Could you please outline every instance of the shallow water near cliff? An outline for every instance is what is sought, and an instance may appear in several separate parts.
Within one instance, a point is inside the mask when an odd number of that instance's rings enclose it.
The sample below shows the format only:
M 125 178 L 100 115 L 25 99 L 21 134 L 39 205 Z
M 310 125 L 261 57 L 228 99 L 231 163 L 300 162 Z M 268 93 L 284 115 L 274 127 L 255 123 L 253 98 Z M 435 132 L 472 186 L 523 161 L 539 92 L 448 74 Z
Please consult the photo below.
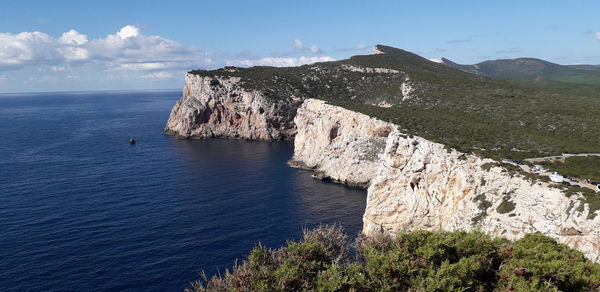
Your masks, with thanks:
M 361 228 L 367 192 L 313 179 L 308 172 L 287 167 L 286 161 L 291 158 L 293 147 L 291 142 L 268 143 L 226 140 L 179 140 L 161 133 L 171 108 L 181 95 L 179 91 L 166 92 L 150 91 L 146 92 L 96 92 L 0 95 L 0 263 L 0 291 L 25 291 L 38 290 L 61 291 L 149 291 L 179 291 L 198 278 L 197 272 L 204 269 L 209 276 L 231 266 L 236 258 L 241 259 L 259 241 L 270 247 L 279 247 L 288 239 L 299 238 L 302 226 L 314 226 L 320 223 L 341 223 L 351 236 L 356 236 Z M 130 137 L 137 138 L 137 145 L 127 144 Z

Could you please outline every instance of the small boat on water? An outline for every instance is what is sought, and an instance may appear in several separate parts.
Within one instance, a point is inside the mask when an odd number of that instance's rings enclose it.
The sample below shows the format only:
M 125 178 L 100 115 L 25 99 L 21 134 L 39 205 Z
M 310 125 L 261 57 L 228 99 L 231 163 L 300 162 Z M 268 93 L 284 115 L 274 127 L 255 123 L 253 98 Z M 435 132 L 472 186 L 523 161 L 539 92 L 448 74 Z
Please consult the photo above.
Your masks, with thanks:
M 129 144 L 136 144 L 136 140 L 132 138 L 129 139 Z

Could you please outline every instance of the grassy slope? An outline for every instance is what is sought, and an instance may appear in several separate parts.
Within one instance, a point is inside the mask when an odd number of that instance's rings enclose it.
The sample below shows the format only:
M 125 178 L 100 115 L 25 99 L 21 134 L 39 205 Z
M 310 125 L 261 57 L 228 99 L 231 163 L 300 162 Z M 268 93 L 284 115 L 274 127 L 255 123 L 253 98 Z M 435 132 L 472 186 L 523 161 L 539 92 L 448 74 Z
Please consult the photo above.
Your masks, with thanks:
M 474 65 L 463 65 L 444 59 L 444 63 L 448 66 L 468 72 L 499 79 L 519 80 L 524 81 L 542 86 L 549 81 L 556 81 L 562 83 L 572 83 L 582 85 L 600 86 L 600 66 L 588 65 L 561 65 L 534 58 L 519 58 L 517 59 L 505 59 L 485 61 Z
M 588 157 L 572 157 L 566 158 L 564 162 L 560 161 L 545 162 L 539 163 L 542 165 L 554 171 L 561 173 L 568 173 L 575 177 L 592 180 L 593 181 L 600 181 L 600 157 L 594 156 L 590 156 Z
M 384 46 L 378 46 L 385 54 L 355 56 L 350 59 L 289 68 L 255 67 L 246 69 L 205 71 L 192 71 L 192 73 L 208 76 L 239 76 L 244 82 L 243 86 L 264 91 L 272 98 L 284 101 L 291 96 L 311 97 L 325 99 L 332 103 L 398 124 L 408 133 L 418 135 L 464 151 L 472 151 L 491 158 L 505 157 L 518 159 L 567 152 L 600 152 L 600 117 L 597 110 L 600 106 L 600 99 L 590 95 L 588 91 L 574 92 L 568 88 L 561 90 L 546 90 L 471 74 L 440 64 L 432 62 L 406 51 Z M 402 72 L 397 74 L 351 72 L 343 69 L 343 65 L 377 68 L 389 68 Z M 415 89 L 411 99 L 403 101 L 400 87 L 407 77 Z M 371 105 L 382 101 L 396 105 L 388 109 Z
M 596 110 L 600 100 L 584 95 L 569 94 L 516 85 L 507 81 L 493 80 L 461 72 L 447 70 L 444 66 L 405 52 L 389 48 L 384 55 L 355 57 L 349 60 L 367 66 L 379 66 L 391 68 L 419 68 L 408 73 L 413 79 L 425 82 L 431 86 L 417 94 L 417 99 L 402 103 L 397 107 L 383 108 L 339 100 L 335 103 L 398 124 L 408 132 L 422 136 L 465 151 L 474 151 L 493 158 L 504 157 L 518 158 L 529 157 L 544 153 L 599 151 L 600 133 L 598 129 L 600 122 Z

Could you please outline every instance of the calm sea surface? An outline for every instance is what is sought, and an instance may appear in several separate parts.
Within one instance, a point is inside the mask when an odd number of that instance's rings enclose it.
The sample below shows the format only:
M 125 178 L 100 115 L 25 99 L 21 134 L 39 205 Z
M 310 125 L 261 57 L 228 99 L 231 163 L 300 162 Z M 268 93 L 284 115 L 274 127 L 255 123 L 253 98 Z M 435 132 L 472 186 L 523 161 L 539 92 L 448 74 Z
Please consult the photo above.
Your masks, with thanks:
M 259 241 L 270 247 L 279 247 L 288 239 L 299 238 L 302 225 L 314 226 L 320 223 L 341 223 L 352 236 L 356 236 L 361 228 L 366 192 L 313 179 L 308 172 L 287 167 L 286 161 L 292 157 L 293 145 L 289 142 L 268 143 L 225 140 L 180 140 L 161 134 L 171 108 L 180 96 L 180 92 L 106 92 L 0 95 L 0 291 L 182 291 L 203 270 L 210 275 L 231 266 L 235 259 L 241 259 Z M 137 145 L 127 144 L 130 137 L 137 138 Z

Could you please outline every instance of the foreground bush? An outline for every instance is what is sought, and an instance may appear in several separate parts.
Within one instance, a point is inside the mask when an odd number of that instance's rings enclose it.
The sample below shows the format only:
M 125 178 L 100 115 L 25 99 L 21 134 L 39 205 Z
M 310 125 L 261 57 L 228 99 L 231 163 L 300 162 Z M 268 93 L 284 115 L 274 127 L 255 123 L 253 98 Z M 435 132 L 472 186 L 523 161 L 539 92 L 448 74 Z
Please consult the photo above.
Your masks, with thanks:
M 400 234 L 395 238 L 360 239 L 354 253 L 350 257 L 350 242 L 340 226 L 325 226 L 312 230 L 306 230 L 301 241 L 288 241 L 287 246 L 274 250 L 259 245 L 254 248 L 243 263 L 221 277 L 215 277 L 194 282 L 192 291 L 598 291 L 600 286 L 600 265 L 585 259 L 581 253 L 542 235 L 536 234 L 529 235 L 513 243 L 503 239 L 493 239 L 479 232 L 432 232 L 422 231 Z

